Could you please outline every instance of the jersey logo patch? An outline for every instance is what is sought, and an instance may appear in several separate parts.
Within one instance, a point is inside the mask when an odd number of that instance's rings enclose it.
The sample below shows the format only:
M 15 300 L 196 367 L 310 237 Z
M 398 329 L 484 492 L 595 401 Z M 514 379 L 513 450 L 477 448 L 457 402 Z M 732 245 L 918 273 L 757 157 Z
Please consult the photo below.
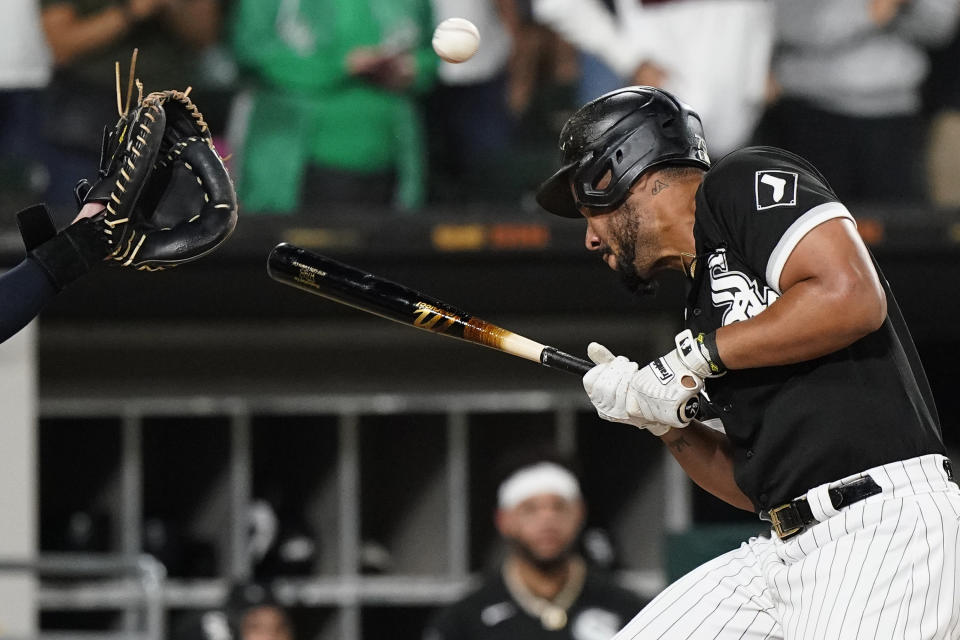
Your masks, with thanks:
M 697 142 L 697 149 L 695 154 L 698 159 L 708 164 L 708 166 L 711 162 L 707 149 L 705 140 L 700 136 L 696 136 Z
M 571 626 L 571 634 L 575 640 L 608 640 L 616 634 L 623 624 L 620 616 L 613 612 L 598 608 L 591 608 L 585 610 L 578 615 Z
M 725 252 L 721 250 L 711 255 L 708 260 L 708 265 L 712 303 L 717 309 L 723 309 L 722 326 L 754 317 L 764 310 L 779 297 L 776 292 L 768 287 L 760 285 L 756 280 L 739 271 L 729 269 Z
M 776 170 L 763 170 L 756 172 L 755 189 L 757 211 L 784 206 L 795 206 L 797 202 L 797 195 L 798 173 Z
M 481 611 L 481 620 L 487 626 L 492 627 L 507 619 L 511 618 L 517 613 L 517 609 L 512 603 L 504 601 L 499 603 L 493 604 L 486 607 Z

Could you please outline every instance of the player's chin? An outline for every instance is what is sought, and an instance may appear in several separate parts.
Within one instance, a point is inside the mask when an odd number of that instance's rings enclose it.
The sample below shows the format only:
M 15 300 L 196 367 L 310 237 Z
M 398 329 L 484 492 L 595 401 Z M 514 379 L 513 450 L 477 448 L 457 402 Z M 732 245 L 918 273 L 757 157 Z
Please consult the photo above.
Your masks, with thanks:
M 540 540 L 530 541 L 523 543 L 513 539 L 513 548 L 522 557 L 542 571 L 553 571 L 563 566 L 569 557 L 572 547 L 572 543 L 563 544 L 551 542 L 547 544 Z
M 555 539 L 536 541 L 530 545 L 530 550 L 537 559 L 543 562 L 551 562 L 566 557 L 570 547 L 569 542 L 565 540 Z
M 644 278 L 634 271 L 619 270 L 620 281 L 623 285 L 631 294 L 638 295 L 651 295 L 656 293 L 658 286 L 657 281 L 650 279 Z

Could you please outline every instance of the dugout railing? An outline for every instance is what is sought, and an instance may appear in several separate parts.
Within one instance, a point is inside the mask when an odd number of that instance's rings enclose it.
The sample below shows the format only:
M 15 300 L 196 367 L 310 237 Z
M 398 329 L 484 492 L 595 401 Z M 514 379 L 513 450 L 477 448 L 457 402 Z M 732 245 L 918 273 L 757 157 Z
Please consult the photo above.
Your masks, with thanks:
M 163 640 L 166 636 L 166 612 L 164 607 L 166 570 L 156 559 L 146 554 L 90 554 L 44 553 L 32 559 L 0 558 L 0 573 L 14 572 L 32 574 L 38 580 L 37 605 L 40 610 L 79 611 L 118 611 L 123 621 L 112 629 L 94 630 L 47 630 L 27 639 L 4 633 L 5 640 Z
M 378 638 L 388 628 L 394 638 L 414 638 L 431 610 L 460 596 L 496 557 L 499 548 L 491 525 L 492 505 L 487 479 L 497 453 L 544 440 L 584 460 L 584 490 L 593 512 L 589 526 L 606 533 L 617 549 L 619 578 L 644 596 L 652 596 L 665 582 L 663 555 L 664 533 L 686 531 L 692 523 L 691 487 L 663 449 L 631 427 L 600 422 L 580 393 L 500 392 L 262 397 L 150 397 L 119 399 L 42 399 L 40 405 L 40 540 L 57 540 L 43 529 L 58 526 L 64 509 L 89 509 L 109 512 L 108 551 L 133 563 L 145 552 L 145 522 L 165 516 L 175 524 L 169 530 L 190 531 L 212 553 L 199 573 L 181 558 L 173 561 L 161 590 L 165 627 L 172 628 L 191 613 L 223 604 L 231 583 L 261 576 L 250 549 L 249 506 L 256 497 L 285 490 L 287 505 L 299 510 L 318 547 L 306 569 L 300 564 L 294 576 L 268 575 L 305 640 Z M 107 632 L 135 633 L 145 596 L 113 580 L 51 582 L 39 575 L 41 622 L 61 627 L 84 612 L 116 610 L 114 619 L 97 618 Z M 389 556 L 387 562 L 371 560 L 371 544 Z M 44 628 L 44 638 L 65 629 Z M 71 455 L 82 445 L 85 456 Z M 74 496 L 67 501 L 57 488 Z

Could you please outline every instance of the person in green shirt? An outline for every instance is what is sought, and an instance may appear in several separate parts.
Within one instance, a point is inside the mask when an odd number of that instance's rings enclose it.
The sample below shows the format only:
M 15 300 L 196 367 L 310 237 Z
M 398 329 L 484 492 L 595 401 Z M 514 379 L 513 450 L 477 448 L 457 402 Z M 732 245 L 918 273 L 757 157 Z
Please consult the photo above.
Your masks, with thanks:
M 325 203 L 389 206 L 402 211 L 412 211 L 423 205 L 426 195 L 426 150 L 419 98 L 433 83 L 438 63 L 430 45 L 433 27 L 430 0 L 237 0 L 233 17 L 231 44 L 244 81 L 250 88 L 239 97 L 236 112 L 246 114 L 234 123 L 235 176 L 241 202 L 248 211 L 287 213 Z

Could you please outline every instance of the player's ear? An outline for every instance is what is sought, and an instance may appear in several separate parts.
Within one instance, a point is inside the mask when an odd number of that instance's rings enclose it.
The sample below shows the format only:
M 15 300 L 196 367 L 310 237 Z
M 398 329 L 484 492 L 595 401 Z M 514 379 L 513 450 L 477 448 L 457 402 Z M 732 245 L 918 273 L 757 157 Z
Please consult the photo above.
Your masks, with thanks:
M 609 169 L 603 173 L 595 183 L 593 186 L 596 189 L 601 190 L 605 190 L 609 186 L 612 181 L 613 175 L 612 170 Z
M 583 526 L 586 520 L 587 510 L 584 500 L 581 499 L 574 502 L 573 506 L 577 520 L 577 529 L 580 530 Z
M 499 508 L 495 510 L 494 517 L 494 523 L 501 537 L 510 537 L 513 529 L 513 524 L 512 511 L 505 509 Z

